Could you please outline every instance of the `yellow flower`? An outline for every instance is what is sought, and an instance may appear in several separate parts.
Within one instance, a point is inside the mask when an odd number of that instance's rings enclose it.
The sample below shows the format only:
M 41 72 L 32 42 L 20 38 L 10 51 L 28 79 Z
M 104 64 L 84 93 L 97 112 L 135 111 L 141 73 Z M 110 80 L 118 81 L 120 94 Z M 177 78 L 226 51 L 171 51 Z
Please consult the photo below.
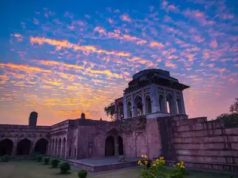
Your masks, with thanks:
M 156 166 L 156 164 L 151 165 L 154 166 Z
M 141 163 L 140 159 L 138 162 L 139 166 Z
M 164 158 L 165 157 L 161 157 L 159 158 L 163 160 Z
M 148 164 L 148 161 L 145 161 L 145 164 Z

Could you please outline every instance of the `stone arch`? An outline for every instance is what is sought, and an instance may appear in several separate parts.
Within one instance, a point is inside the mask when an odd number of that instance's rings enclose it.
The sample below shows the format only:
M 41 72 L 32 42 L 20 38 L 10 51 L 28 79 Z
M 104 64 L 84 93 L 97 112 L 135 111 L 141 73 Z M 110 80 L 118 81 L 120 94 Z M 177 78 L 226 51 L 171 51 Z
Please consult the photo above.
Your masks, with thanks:
M 0 141 L 0 156 L 7 155 L 11 156 L 13 148 L 13 144 L 14 145 L 12 140 L 7 138 Z
M 132 117 L 132 105 L 130 101 L 128 101 L 127 104 L 127 115 L 128 117 Z
M 32 142 L 28 139 L 25 138 L 25 139 L 20 140 L 17 145 L 17 153 L 15 154 L 20 155 L 28 155 L 30 154 L 31 146 Z
M 124 149 L 123 144 L 123 140 L 121 136 L 119 136 L 117 137 L 118 141 L 117 139 L 118 145 L 118 154 L 120 155 L 124 155 Z
M 58 143 L 58 148 L 57 146 L 58 151 L 57 152 L 57 156 L 60 157 L 61 151 L 61 138 L 59 138 Z
M 105 156 L 108 157 L 116 155 L 115 154 L 115 144 L 114 137 L 112 136 L 108 136 L 105 141 Z
M 182 108 L 181 100 L 182 99 L 178 98 L 176 100 L 176 106 L 177 112 L 178 114 L 182 114 L 183 113 Z
M 43 138 L 40 139 L 36 142 L 34 150 L 36 153 L 45 154 L 47 153 L 48 141 L 47 139 Z
M 119 102 L 117 106 L 118 119 L 120 120 L 124 118 L 123 104 L 122 102 Z
M 147 95 L 145 99 L 146 103 L 146 114 L 148 114 L 152 113 L 152 109 L 151 100 L 149 95 Z
M 62 151 L 61 155 L 64 159 L 65 158 L 65 154 L 66 146 L 66 138 L 64 136 L 62 143 Z
M 141 155 L 147 155 L 147 146 L 146 142 L 147 140 L 144 134 L 139 133 L 136 138 L 136 157 L 141 157 Z
M 166 97 L 167 105 L 167 111 L 168 113 L 172 113 L 173 111 L 173 97 L 171 93 L 168 93 Z
M 135 116 L 138 116 L 143 115 L 143 106 L 142 97 L 138 95 L 137 95 L 134 101 L 135 111 Z

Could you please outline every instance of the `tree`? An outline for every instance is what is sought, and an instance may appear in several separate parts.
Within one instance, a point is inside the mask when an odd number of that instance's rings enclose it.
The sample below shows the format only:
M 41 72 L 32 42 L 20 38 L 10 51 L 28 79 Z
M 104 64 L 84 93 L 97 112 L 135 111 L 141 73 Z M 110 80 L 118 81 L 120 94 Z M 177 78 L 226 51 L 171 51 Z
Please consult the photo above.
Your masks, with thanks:
M 233 103 L 230 107 L 230 112 L 233 113 L 237 113 L 238 115 L 238 98 L 235 98 L 235 100 L 234 105 Z
M 106 111 L 107 116 L 110 116 L 113 121 L 113 117 L 115 113 L 115 105 L 116 104 L 112 103 L 110 105 L 104 108 L 105 113 Z
M 230 112 L 232 113 L 228 113 L 222 114 L 218 116 L 217 116 L 216 120 L 220 120 L 223 121 L 226 127 L 237 127 L 238 125 L 238 98 L 235 98 L 235 102 L 230 106 Z

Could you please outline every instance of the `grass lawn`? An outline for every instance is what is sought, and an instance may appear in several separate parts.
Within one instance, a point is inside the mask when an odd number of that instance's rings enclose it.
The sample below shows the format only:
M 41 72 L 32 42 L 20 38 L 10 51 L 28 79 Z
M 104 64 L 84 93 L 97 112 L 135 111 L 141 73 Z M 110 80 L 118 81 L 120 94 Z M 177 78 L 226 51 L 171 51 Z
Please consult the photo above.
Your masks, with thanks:
M 54 169 L 49 168 L 49 166 L 43 165 L 39 163 L 32 161 L 17 161 L 19 162 L 14 162 L 0 163 L 0 178 L 78 178 L 77 173 L 77 171 L 73 170 L 70 171 L 70 174 L 64 175 L 59 174 L 59 171 L 60 172 L 58 168 Z M 95 173 L 89 175 L 88 178 L 137 178 L 139 174 L 139 169 L 132 168 L 130 169 L 125 169 L 113 171 L 105 173 L 99 173 L 95 174 Z M 198 171 L 188 171 L 189 175 L 184 177 L 189 178 L 230 178 L 230 176 L 223 174 L 206 172 Z M 234 176 L 233 176 L 233 178 L 238 178 Z

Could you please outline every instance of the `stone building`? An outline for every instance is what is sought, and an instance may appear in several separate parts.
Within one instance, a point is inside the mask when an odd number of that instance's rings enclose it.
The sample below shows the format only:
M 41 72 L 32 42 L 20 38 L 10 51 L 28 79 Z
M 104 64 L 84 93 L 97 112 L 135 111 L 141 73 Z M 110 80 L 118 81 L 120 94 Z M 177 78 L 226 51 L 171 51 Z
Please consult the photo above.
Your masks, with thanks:
M 151 69 L 139 72 L 133 76 L 132 80 L 124 91 L 123 97 L 116 99 L 113 105 L 115 112 L 115 121 L 111 122 L 100 120 L 94 120 L 86 119 L 83 113 L 79 119 L 71 120 L 66 120 L 51 126 L 37 126 L 37 113 L 34 112 L 29 119 L 29 125 L 0 125 L 0 155 L 8 154 L 14 157 L 26 156 L 34 152 L 38 152 L 49 155 L 66 159 L 99 158 L 122 155 L 126 157 L 139 157 L 143 154 L 147 154 L 150 160 L 160 156 L 164 156 L 168 164 L 172 164 L 176 161 L 183 160 L 186 166 L 205 169 L 213 169 L 233 171 L 238 171 L 238 128 L 227 128 L 221 121 L 207 121 L 207 117 L 203 117 L 188 119 L 186 113 L 182 90 L 189 88 L 189 87 L 181 83 L 176 79 L 170 76 L 169 72 L 156 69 Z

